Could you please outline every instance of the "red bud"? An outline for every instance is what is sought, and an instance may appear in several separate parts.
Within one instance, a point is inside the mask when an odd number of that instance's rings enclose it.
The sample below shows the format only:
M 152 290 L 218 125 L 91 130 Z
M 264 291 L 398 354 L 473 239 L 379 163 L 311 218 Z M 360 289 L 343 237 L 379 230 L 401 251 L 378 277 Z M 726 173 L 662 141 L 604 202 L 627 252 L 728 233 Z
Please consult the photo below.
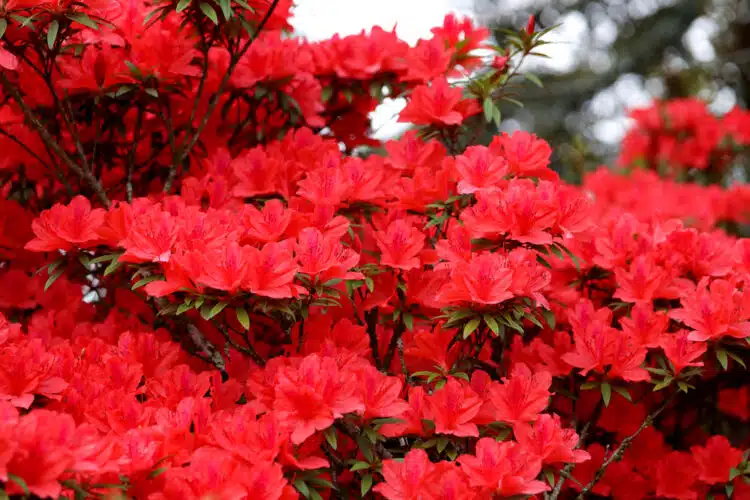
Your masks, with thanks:
M 529 17 L 525 31 L 530 35 L 534 32 L 535 22 L 535 18 L 533 14 Z

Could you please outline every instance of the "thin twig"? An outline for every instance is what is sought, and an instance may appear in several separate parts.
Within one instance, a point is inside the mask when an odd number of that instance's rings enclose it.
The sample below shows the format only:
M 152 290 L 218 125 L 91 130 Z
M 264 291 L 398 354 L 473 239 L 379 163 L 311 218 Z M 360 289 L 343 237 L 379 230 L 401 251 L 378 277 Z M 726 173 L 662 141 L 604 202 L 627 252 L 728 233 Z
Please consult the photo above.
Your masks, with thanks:
M 600 417 L 604 407 L 604 403 L 603 399 L 600 399 L 591 417 L 582 428 L 580 433 L 578 442 L 575 449 L 578 449 L 584 446 L 589 433 L 596 424 Z M 575 467 L 576 463 L 568 463 L 560 472 L 560 478 L 554 487 L 552 491 L 546 498 L 549 500 L 557 500 L 561 492 L 566 477 L 572 477 L 571 472 Z
M 133 170 L 135 167 L 135 162 L 138 143 L 139 139 L 140 131 L 142 124 L 144 111 L 143 107 L 139 107 L 133 134 L 133 138 L 127 161 L 127 172 L 126 191 L 127 201 L 132 203 L 133 195 L 133 185 L 132 180 Z
M 260 34 L 275 10 L 280 0 L 274 0 L 255 31 L 249 38 L 243 47 L 231 58 L 227 69 L 215 93 L 213 93 L 209 102 L 206 112 L 192 137 L 181 150 L 176 163 L 178 166 L 186 159 L 197 142 L 202 132 L 205 128 L 218 103 L 220 98 L 228 84 L 233 72 L 240 60 Z M 188 125 L 192 126 L 192 122 Z
M 8 79 L 3 72 L 0 72 L 0 81 L 5 89 L 13 98 L 17 103 L 21 109 L 26 119 L 36 130 L 43 142 L 56 154 L 61 158 L 66 165 L 89 184 L 105 207 L 109 207 L 110 201 L 101 185 L 88 169 L 83 168 L 70 158 L 70 157 L 54 139 L 46 128 L 39 120 L 18 91 Z
M 620 460 L 626 451 L 638 435 L 646 428 L 652 425 L 657 416 L 666 409 L 676 396 L 676 390 L 665 402 L 650 414 L 646 418 L 635 432 L 623 439 L 618 447 L 596 472 L 593 479 L 582 489 L 576 500 L 583 500 L 586 494 L 588 494 L 603 476 L 608 466 L 614 462 Z

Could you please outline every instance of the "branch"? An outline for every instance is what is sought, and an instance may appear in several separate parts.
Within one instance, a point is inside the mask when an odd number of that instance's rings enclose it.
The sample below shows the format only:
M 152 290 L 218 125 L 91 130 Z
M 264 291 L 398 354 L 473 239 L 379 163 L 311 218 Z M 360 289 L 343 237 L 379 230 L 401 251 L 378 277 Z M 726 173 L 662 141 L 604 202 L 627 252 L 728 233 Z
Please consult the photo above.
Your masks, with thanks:
M 231 58 L 227 69 L 215 93 L 213 93 L 209 102 L 207 110 L 203 117 L 194 134 L 185 147 L 178 153 L 177 160 L 173 165 L 174 169 L 176 165 L 180 165 L 186 159 L 197 142 L 202 132 L 205 128 L 219 101 L 220 97 L 226 88 L 237 64 L 260 34 L 275 10 L 280 0 L 274 0 L 255 31 L 249 38 L 243 47 Z M 192 122 L 188 125 L 192 126 Z
M 593 479 L 582 489 L 576 500 L 583 500 L 585 497 L 603 476 L 608 466 L 614 462 L 620 460 L 626 451 L 638 435 L 646 428 L 652 425 L 656 417 L 665 410 L 674 399 L 678 392 L 674 392 L 663 404 L 646 417 L 638 429 L 631 435 L 624 438 L 618 447 L 596 472 Z
M 603 399 L 600 399 L 591 417 L 585 424 L 580 433 L 578 442 L 575 449 L 579 449 L 584 445 L 590 431 L 600 417 L 603 410 L 604 404 Z M 568 463 L 560 472 L 561 477 L 555 485 L 553 490 L 546 498 L 549 500 L 557 500 L 561 492 L 565 478 L 569 477 L 572 478 L 571 473 L 576 464 L 574 463 Z
M 133 196 L 133 187 L 132 178 L 133 170 L 135 167 L 138 142 L 143 119 L 144 109 L 139 107 L 133 134 L 133 138 L 127 161 L 126 198 L 128 202 L 132 202 Z
M 109 207 L 110 201 L 100 183 L 92 174 L 89 170 L 80 166 L 70 158 L 70 157 L 54 139 L 45 127 L 34 114 L 19 92 L 8 79 L 3 72 L 0 72 L 0 81 L 5 89 L 13 98 L 17 103 L 21 109 L 27 121 L 35 128 L 43 142 L 56 154 L 61 158 L 66 165 L 89 184 L 105 207 Z

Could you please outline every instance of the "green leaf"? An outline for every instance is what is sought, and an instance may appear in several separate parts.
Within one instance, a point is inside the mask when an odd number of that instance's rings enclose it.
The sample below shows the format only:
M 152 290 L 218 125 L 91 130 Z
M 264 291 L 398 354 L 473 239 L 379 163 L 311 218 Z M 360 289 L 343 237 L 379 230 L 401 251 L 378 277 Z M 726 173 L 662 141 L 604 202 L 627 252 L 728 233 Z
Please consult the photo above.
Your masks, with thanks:
M 600 387 L 601 392 L 605 407 L 607 407 L 608 406 L 611 399 L 611 389 L 612 391 L 610 384 L 607 382 L 603 382 Z
M 500 110 L 496 105 L 493 112 L 493 116 L 492 118 L 494 122 L 497 127 L 500 127 L 501 121 L 501 114 Z
M 370 468 L 372 466 L 368 463 L 363 461 L 356 461 L 352 467 L 351 466 L 350 471 L 355 472 L 361 470 L 366 470 Z
M 176 315 L 180 315 L 189 310 L 193 308 L 193 304 L 186 301 L 186 302 L 183 303 L 179 305 L 176 311 Z
M 725 372 L 728 368 L 728 356 L 727 351 L 723 349 L 720 349 L 716 351 L 716 355 L 717 359 Z
M 551 252 L 560 260 L 564 260 L 564 255 L 562 251 L 555 245 L 549 245 L 548 247 Z
M 310 496 L 310 490 L 306 483 L 306 482 L 301 479 L 296 479 L 294 482 L 294 486 L 305 498 L 309 498 Z
M 409 331 L 413 331 L 413 315 L 407 312 L 403 314 L 403 316 L 404 324 Z
M 105 255 L 100 255 L 100 256 L 90 260 L 89 264 L 93 265 L 96 264 L 100 264 L 103 262 L 108 262 L 106 261 L 115 259 L 120 256 L 120 254 L 112 253 L 111 254 Z
M 732 468 L 731 470 L 730 468 L 729 480 L 730 482 L 734 480 L 737 477 L 743 474 L 743 472 L 737 468 Z
M 440 436 L 437 441 L 437 451 L 438 453 L 442 453 L 450 442 L 448 438 L 444 436 Z
M 372 445 L 368 439 L 364 435 L 360 434 L 356 436 L 356 440 L 359 448 L 365 458 L 368 462 L 372 462 L 373 460 Z
M 336 431 L 334 427 L 329 427 L 324 431 L 324 435 L 327 442 L 335 451 L 337 448 L 337 436 Z
M 238 306 L 235 310 L 237 320 L 242 326 L 245 330 L 249 330 L 250 325 L 250 321 L 249 316 L 244 306 Z
M 216 303 L 212 308 L 209 303 L 200 308 L 200 313 L 204 320 L 209 320 L 214 317 L 222 311 L 227 305 L 227 303 L 223 301 Z
M 94 30 L 98 30 L 99 28 L 97 24 L 85 13 L 81 12 L 75 12 L 66 15 L 71 20 Z
M 218 25 L 218 17 L 216 12 L 208 3 L 200 2 L 199 6 L 204 15 L 210 19 L 215 25 Z
M 159 94 L 156 88 L 146 88 L 145 91 L 148 95 L 158 100 Z
M 520 108 L 524 108 L 524 104 L 520 101 L 516 99 L 510 97 L 504 96 L 502 99 L 515 105 Z
M 492 121 L 494 116 L 494 111 L 496 107 L 492 99 L 489 96 L 484 99 L 483 103 L 483 107 L 484 115 L 485 119 L 488 123 Z
M 52 273 L 46 281 L 44 287 L 44 291 L 47 291 L 52 285 L 63 273 L 66 267 L 62 266 L 61 266 Z
M 145 285 L 154 281 L 160 280 L 164 280 L 164 276 L 158 275 L 153 275 L 144 278 L 135 283 L 132 287 L 131 290 L 135 290 Z
M 480 318 L 473 318 L 464 326 L 463 331 L 463 338 L 466 339 L 477 329 L 481 322 Z
M 665 379 L 660 382 L 656 384 L 653 390 L 655 392 L 659 391 L 669 386 L 673 380 L 672 377 L 666 377 Z
M 623 387 L 614 387 L 613 389 L 624 398 L 630 402 L 632 402 L 632 398 L 627 388 Z
M 488 314 L 484 314 L 486 315 L 483 315 L 483 319 L 490 329 L 495 335 L 499 335 L 499 326 L 495 318 Z
M 524 334 L 525 333 L 521 325 L 516 322 L 508 313 L 503 314 L 503 318 L 507 325 L 522 334 Z
M 121 265 L 119 261 L 119 255 L 117 255 L 110 263 L 105 269 L 103 275 L 106 276 L 116 271 Z
M 59 23 L 57 20 L 53 20 L 48 26 L 47 35 L 47 44 L 50 51 L 54 46 L 59 30 Z
M 679 390 L 687 394 L 690 387 L 686 382 L 680 380 L 676 382 Z
M 7 474 L 8 479 L 14 482 L 21 488 L 25 495 L 30 495 L 30 491 L 27 484 L 24 479 L 14 474 Z
M 375 419 L 371 422 L 374 426 L 378 427 L 382 425 L 389 424 L 401 423 L 405 421 L 404 420 L 397 418 L 390 417 L 386 418 L 379 418 Z
M 546 479 L 550 486 L 554 488 L 555 483 L 555 479 L 554 472 L 553 470 L 549 468 L 545 468 L 544 470 L 544 474 Z
M 727 351 L 728 356 L 738 363 L 739 364 L 744 368 L 747 369 L 747 367 L 745 363 L 742 358 L 735 353 L 731 351 Z
M 543 316 L 544 316 L 545 320 L 550 328 L 550 329 L 554 329 L 556 324 L 554 313 L 549 310 L 545 309 L 541 311 Z
M 333 92 L 333 88 L 329 86 L 327 86 L 322 88 L 321 93 L 321 98 L 322 102 L 327 102 L 331 97 Z
M 530 81 L 540 88 L 544 88 L 544 86 L 542 82 L 539 78 L 539 77 L 532 73 L 524 73 L 524 77 L 528 80 Z
M 373 477 L 371 474 L 367 474 L 362 478 L 360 492 L 361 492 L 361 496 L 364 497 L 370 490 L 372 486 L 373 481 Z
M 221 9 L 225 19 L 228 20 L 232 17 L 232 12 L 230 2 L 230 0 L 219 0 L 219 5 Z
M 544 328 L 540 321 L 535 317 L 533 313 L 529 313 L 524 315 L 524 317 L 540 328 Z
M 177 13 L 179 13 L 186 9 L 190 4 L 192 0 L 180 0 L 177 5 L 176 10 Z
M 0 19 L 0 39 L 2 38 L 7 28 L 7 21 L 5 18 L 1 18 L 3 19 Z

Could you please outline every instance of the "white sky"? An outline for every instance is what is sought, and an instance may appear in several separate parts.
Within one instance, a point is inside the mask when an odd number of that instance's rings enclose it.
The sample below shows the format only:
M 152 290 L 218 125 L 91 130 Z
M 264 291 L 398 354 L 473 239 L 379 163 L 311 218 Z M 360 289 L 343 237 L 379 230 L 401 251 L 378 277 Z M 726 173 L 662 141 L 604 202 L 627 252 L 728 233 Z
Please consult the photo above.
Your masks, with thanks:
M 453 12 L 462 16 L 471 16 L 473 0 L 297 0 L 293 17 L 291 22 L 297 33 L 312 41 L 329 38 L 337 33 L 343 36 L 358 33 L 376 26 L 389 30 L 395 27 L 397 33 L 401 39 L 413 45 L 421 38 L 430 38 L 432 28 L 441 24 L 446 14 Z M 383 140 L 399 135 L 409 126 L 397 122 L 398 114 L 405 105 L 404 99 L 386 99 L 372 115 L 373 137 Z
M 337 32 L 343 35 L 355 34 L 376 25 L 388 30 L 395 26 L 400 38 L 413 45 L 420 37 L 425 38 L 430 37 L 430 28 L 441 24 L 445 15 L 451 11 L 464 15 L 471 15 L 472 0 L 297 0 L 292 23 L 296 30 L 310 40 L 318 40 L 328 38 Z

